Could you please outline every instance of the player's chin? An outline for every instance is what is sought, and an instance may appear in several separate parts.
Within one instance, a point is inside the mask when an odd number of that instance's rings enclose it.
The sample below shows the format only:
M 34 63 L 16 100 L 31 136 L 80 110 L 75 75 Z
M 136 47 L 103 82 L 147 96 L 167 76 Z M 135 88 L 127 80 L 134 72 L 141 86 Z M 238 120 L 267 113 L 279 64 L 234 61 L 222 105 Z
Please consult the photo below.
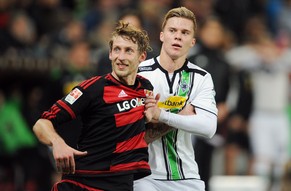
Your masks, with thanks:
M 128 72 L 126 71 L 118 71 L 117 74 L 118 77 L 121 78 L 126 78 L 128 76 Z

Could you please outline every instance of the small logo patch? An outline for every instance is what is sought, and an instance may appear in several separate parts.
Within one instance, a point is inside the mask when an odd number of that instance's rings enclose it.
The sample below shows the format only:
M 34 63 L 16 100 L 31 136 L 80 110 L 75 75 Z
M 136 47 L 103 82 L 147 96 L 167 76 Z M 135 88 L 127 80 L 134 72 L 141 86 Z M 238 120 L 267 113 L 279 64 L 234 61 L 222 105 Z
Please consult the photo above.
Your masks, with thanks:
M 73 89 L 66 97 L 65 100 L 72 105 L 76 100 L 80 98 L 83 93 L 78 89 L 77 88 Z
M 127 97 L 128 95 L 123 91 L 125 90 L 121 90 L 118 96 L 119 97 Z
M 143 66 L 138 68 L 139 72 L 146 71 L 151 71 L 152 69 L 152 67 L 148 66 Z
M 153 96 L 153 91 L 145 89 L 144 88 L 144 92 L 147 97 L 149 96 Z

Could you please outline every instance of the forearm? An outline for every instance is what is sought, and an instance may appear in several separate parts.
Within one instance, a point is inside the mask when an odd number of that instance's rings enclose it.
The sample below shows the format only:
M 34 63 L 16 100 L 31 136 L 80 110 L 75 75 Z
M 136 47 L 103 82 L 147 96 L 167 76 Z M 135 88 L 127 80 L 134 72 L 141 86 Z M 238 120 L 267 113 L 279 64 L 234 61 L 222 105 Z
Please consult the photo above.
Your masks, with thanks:
M 213 114 L 203 110 L 199 109 L 196 108 L 196 114 L 194 115 L 181 115 L 168 112 L 162 110 L 159 119 L 159 121 L 177 129 L 183 130 L 202 137 L 210 138 L 215 134 L 217 126 L 217 116 Z
M 173 130 L 174 128 L 167 125 L 163 123 L 151 123 L 147 125 L 149 127 L 146 129 L 145 140 L 148 143 L 150 143 L 165 135 L 169 132 Z
M 58 134 L 55 130 L 53 125 L 50 120 L 44 119 L 39 119 L 35 124 L 33 127 L 33 130 L 36 136 L 39 140 L 41 142 L 46 145 L 51 146 L 56 143 L 61 141 L 62 142 L 64 141 Z

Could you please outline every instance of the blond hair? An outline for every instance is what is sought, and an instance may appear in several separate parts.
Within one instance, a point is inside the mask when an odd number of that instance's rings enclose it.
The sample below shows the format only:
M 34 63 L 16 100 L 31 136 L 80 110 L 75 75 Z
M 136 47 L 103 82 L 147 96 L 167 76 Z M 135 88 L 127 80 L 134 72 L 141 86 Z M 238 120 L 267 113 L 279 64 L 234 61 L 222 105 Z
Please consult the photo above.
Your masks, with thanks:
M 185 7 L 176 7 L 178 8 L 174 8 L 168 11 L 164 18 L 162 25 L 162 31 L 167 23 L 168 19 L 175 17 L 184 18 L 191 20 L 193 22 L 193 26 L 194 36 L 195 36 L 197 29 L 197 23 L 196 18 L 193 12 L 188 9 Z
M 144 30 L 139 29 L 122 21 L 119 21 L 115 29 L 112 34 L 111 41 L 110 39 L 109 44 L 110 50 L 112 50 L 113 42 L 114 37 L 119 36 L 121 36 L 130 40 L 134 43 L 138 45 L 138 51 L 141 53 L 148 51 L 150 51 L 153 49 L 150 47 L 149 38 L 147 32 Z

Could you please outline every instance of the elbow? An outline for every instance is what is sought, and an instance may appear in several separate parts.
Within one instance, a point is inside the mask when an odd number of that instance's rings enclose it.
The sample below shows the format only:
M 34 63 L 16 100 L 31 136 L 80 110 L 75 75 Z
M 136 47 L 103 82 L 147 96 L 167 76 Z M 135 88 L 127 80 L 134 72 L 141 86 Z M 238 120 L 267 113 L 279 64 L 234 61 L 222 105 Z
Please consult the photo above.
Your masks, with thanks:
M 190 132 L 196 135 L 200 136 L 206 139 L 210 139 L 215 135 L 217 128 L 217 123 L 215 122 L 216 123 L 212 122 L 214 123 L 201 124 L 199 132 Z
M 38 124 L 37 126 L 38 121 L 33 125 L 32 129 L 35 135 L 37 135 L 38 129 Z
M 33 132 L 38 139 L 41 140 L 41 127 L 39 119 L 34 125 L 32 129 L 33 131 Z
M 211 139 L 215 134 L 217 129 L 217 125 L 216 124 L 212 126 L 211 125 L 210 130 L 208 134 L 207 138 Z
M 207 129 L 208 129 L 206 133 L 205 132 L 205 137 L 209 139 L 210 139 L 215 135 L 217 128 L 217 120 L 211 120 L 213 121 L 209 121 Z
M 34 124 L 32 129 L 35 135 L 38 137 L 39 133 L 40 135 L 42 123 L 40 118 L 38 121 L 37 120 L 35 124 Z
M 47 122 L 48 120 L 43 119 L 39 119 L 34 125 L 32 129 L 35 135 L 40 142 L 46 145 L 51 145 L 51 143 L 47 137 L 46 134 L 48 128 L 50 128 L 46 126 L 48 125 Z

